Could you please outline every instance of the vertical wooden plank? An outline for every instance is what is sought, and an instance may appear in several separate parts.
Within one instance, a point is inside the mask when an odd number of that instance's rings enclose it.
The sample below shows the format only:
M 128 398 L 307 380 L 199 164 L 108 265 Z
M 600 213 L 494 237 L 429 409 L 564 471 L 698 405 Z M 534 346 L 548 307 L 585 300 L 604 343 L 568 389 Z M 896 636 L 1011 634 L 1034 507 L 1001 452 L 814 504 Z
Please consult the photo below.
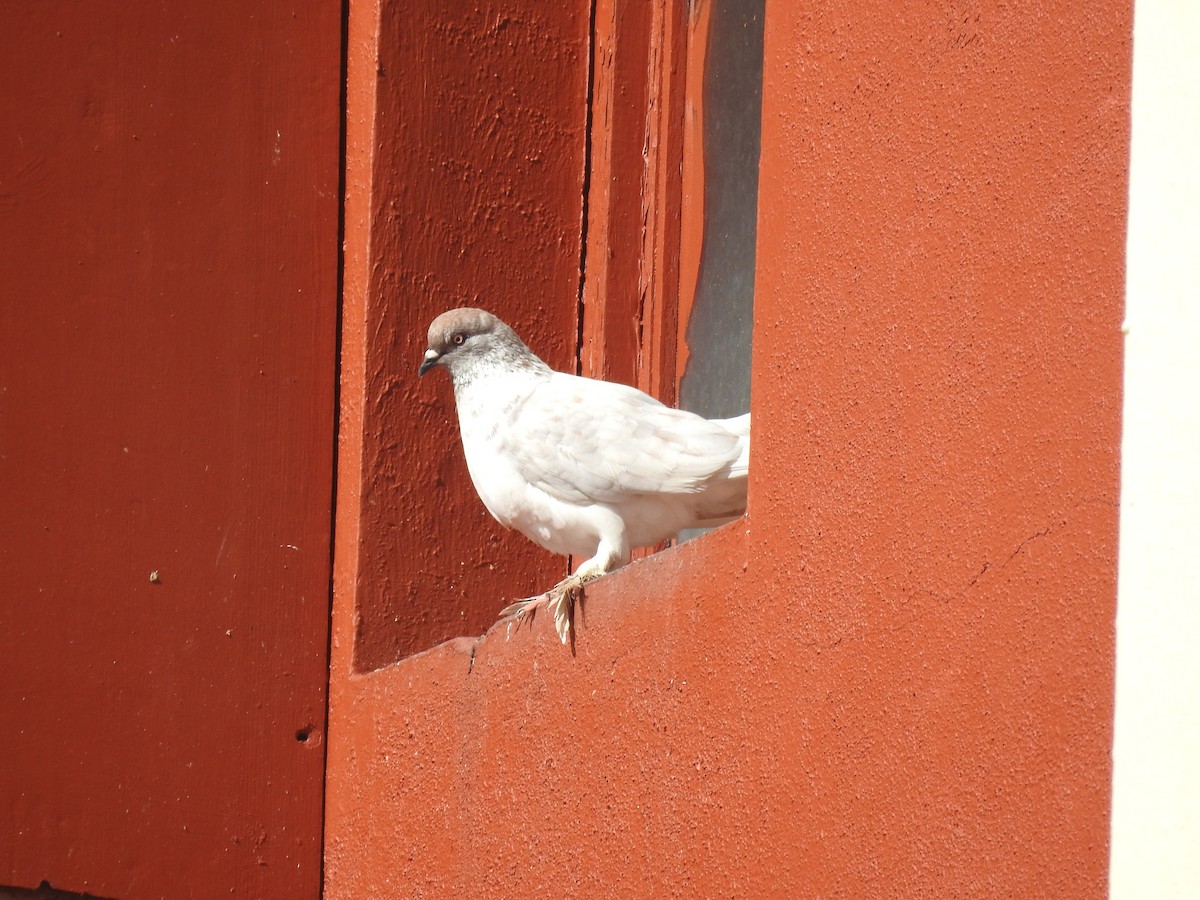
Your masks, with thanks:
M 640 331 L 637 386 L 666 403 L 673 404 L 677 393 L 677 332 L 679 327 L 680 253 L 683 224 L 682 195 L 685 129 L 684 121 L 687 56 L 687 25 L 686 4 L 677 0 L 654 2 L 648 66 L 647 127 L 643 197 L 641 261 L 638 288 Z
M 538 592 L 562 576 L 566 562 L 494 522 L 479 500 L 465 470 L 450 384 L 442 371 L 417 379 L 428 324 L 440 311 L 459 306 L 482 306 L 505 318 L 553 367 L 571 368 L 576 346 L 586 105 L 587 11 L 583 6 L 554 10 L 537 3 L 515 2 L 448 12 L 441 3 L 365 2 L 352 7 L 350 27 L 346 273 L 343 390 L 341 509 L 339 567 L 354 605 L 356 670 L 372 670 L 451 638 L 485 631 L 510 599 Z
M 643 198 L 648 122 L 647 112 L 652 18 L 655 4 L 639 0 L 598 0 L 594 13 L 589 183 L 580 370 L 583 375 L 636 385 L 641 326 L 640 277 L 644 235 Z
M 599 0 L 594 11 L 592 92 L 589 141 L 591 146 L 580 369 L 585 375 L 637 385 L 667 403 L 674 401 L 680 229 L 680 161 L 683 151 L 684 78 L 686 62 L 686 4 L 675 0 L 629 3 L 619 0 Z
M 0 42 L 0 312 L 0 477 L 4 522 L 0 551 L 0 884 L 55 887 L 113 897 L 261 896 L 314 897 L 319 893 L 335 387 L 341 6 L 338 2 L 166 2 L 154 4 L 8 4 Z

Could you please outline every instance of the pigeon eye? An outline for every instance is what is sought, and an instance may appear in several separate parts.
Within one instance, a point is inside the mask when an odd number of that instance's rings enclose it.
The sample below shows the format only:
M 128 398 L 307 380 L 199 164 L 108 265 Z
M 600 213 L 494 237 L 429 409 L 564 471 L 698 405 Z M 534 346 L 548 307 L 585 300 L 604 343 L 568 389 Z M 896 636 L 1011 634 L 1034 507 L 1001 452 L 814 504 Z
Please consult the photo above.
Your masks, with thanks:
M 453 335 L 451 341 L 454 345 L 459 346 L 463 344 L 466 339 L 466 335 L 460 332 Z

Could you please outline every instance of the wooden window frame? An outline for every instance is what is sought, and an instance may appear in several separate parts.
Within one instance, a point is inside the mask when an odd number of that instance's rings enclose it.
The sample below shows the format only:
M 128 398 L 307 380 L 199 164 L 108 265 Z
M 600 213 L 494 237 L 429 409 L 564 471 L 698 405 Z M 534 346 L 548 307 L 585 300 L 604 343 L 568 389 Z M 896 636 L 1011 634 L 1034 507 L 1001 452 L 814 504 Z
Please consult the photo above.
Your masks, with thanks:
M 683 162 L 688 141 L 685 122 L 688 28 L 685 0 L 656 0 L 650 3 L 597 0 L 593 19 L 587 201 L 580 332 L 580 371 L 583 375 L 632 384 L 671 405 L 677 397 L 681 282 L 685 211 Z M 698 259 L 689 260 L 693 289 Z
M 695 292 L 704 230 L 701 110 L 687 98 L 701 96 L 710 4 L 675 0 L 597 0 L 593 5 L 545 19 L 518 16 L 502 29 L 467 15 L 452 28 L 417 29 L 413 16 L 439 22 L 443 14 L 431 6 L 402 14 L 394 3 L 362 6 L 349 25 L 374 48 L 368 58 L 352 54 L 348 67 L 348 102 L 363 114 L 348 117 L 345 293 L 342 322 L 343 368 L 339 511 L 339 531 L 354 561 L 356 671 L 367 672 L 428 649 L 441 641 L 487 629 L 506 600 L 532 594 L 561 577 L 564 563 L 516 534 L 496 529 L 475 495 L 456 447 L 452 397 L 441 385 L 416 380 L 411 361 L 395 348 L 417 348 L 432 316 L 455 305 L 485 305 L 502 315 L 554 368 L 575 368 L 580 374 L 633 385 L 674 406 L 687 352 L 685 328 Z M 503 97 L 479 80 L 486 66 L 420 100 L 425 56 L 444 62 L 454 56 L 456 28 L 474 34 L 479 59 L 496 61 L 493 74 L 516 85 Z M 459 147 L 454 131 L 428 112 L 436 104 L 455 108 L 464 121 L 507 121 L 504 149 L 487 140 Z M 439 488 L 430 495 L 394 477 L 394 464 L 403 453 Z M 459 171 L 494 172 L 497 164 L 511 168 L 483 203 L 476 183 L 452 176 Z M 407 228 L 395 211 L 410 206 L 431 210 L 440 228 Z M 538 57 L 536 66 L 515 66 L 501 50 L 516 41 Z M 571 73 L 534 101 L 533 73 Z M 423 558 L 396 560 L 394 548 L 420 542 Z M 534 217 L 514 198 L 539 196 Z M 502 237 L 494 224 L 481 238 L 477 223 L 497 221 L 505 220 Z M 529 161 L 554 145 L 563 151 L 532 166 Z M 431 157 L 444 164 L 428 178 L 424 168 Z M 460 545 L 463 528 L 480 536 Z M 557 36 L 543 49 L 548 27 Z
M 703 85 L 713 4 L 686 0 L 654 0 L 648 3 L 597 0 L 593 22 L 583 271 L 580 322 L 580 375 L 632 384 L 670 405 L 676 405 L 689 354 L 686 329 L 695 300 L 703 250 L 705 182 Z
M 696 297 L 705 231 L 704 128 L 703 90 L 712 3 L 683 0 L 654 0 L 648 3 L 596 0 L 592 24 L 579 347 L 579 375 L 634 385 L 668 405 L 677 405 L 689 354 L 687 326 Z M 649 556 L 655 548 L 634 548 L 633 559 Z

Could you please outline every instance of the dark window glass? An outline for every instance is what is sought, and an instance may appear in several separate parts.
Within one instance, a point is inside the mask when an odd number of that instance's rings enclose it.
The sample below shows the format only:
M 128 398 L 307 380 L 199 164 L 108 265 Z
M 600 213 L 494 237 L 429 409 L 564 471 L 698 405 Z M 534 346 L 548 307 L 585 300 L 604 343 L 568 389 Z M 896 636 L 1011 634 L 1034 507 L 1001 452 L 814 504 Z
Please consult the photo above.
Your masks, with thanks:
M 709 417 L 730 417 L 749 410 L 750 372 L 762 80 L 764 0 L 700 0 L 712 4 L 703 86 L 704 221 L 701 255 L 695 297 L 686 334 L 690 354 L 680 386 L 680 406 Z

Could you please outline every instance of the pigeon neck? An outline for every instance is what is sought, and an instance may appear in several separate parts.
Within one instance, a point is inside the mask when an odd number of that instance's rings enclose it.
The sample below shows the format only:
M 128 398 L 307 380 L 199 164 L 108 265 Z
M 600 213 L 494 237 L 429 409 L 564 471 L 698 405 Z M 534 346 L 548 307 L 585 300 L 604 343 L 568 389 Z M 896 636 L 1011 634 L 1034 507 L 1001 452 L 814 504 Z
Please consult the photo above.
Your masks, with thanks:
M 473 359 L 463 359 L 454 368 L 451 373 L 454 388 L 456 395 L 477 382 L 486 382 L 509 377 L 540 379 L 548 377 L 554 372 L 544 362 L 523 347 L 495 347 L 485 356 Z

